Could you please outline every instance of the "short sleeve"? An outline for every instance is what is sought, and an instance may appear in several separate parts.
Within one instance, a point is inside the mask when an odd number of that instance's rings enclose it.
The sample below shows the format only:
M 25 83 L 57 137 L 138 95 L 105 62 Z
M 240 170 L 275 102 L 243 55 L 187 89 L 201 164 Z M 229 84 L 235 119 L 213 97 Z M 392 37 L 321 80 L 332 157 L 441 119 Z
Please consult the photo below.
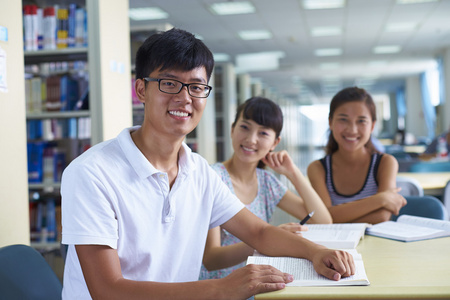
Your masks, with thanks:
M 118 236 L 118 225 L 113 204 L 109 195 L 111 194 L 103 184 L 101 179 L 91 173 L 89 167 L 78 164 L 73 164 L 66 168 L 63 175 L 61 188 L 62 202 L 62 244 L 89 244 L 106 245 L 116 249 Z

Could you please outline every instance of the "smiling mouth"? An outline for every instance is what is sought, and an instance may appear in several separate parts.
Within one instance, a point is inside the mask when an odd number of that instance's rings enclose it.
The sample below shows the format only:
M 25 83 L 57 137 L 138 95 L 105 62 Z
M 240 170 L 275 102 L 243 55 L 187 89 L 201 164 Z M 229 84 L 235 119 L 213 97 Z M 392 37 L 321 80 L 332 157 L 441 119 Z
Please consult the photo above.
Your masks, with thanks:
M 256 150 L 254 149 L 248 148 L 244 146 L 241 146 L 243 150 L 250 152 L 256 152 Z
M 169 111 L 169 115 L 170 114 L 174 116 L 181 117 L 188 117 L 190 114 L 186 112 L 176 111 Z
M 352 141 L 356 141 L 359 139 L 356 137 L 344 137 L 345 140 Z

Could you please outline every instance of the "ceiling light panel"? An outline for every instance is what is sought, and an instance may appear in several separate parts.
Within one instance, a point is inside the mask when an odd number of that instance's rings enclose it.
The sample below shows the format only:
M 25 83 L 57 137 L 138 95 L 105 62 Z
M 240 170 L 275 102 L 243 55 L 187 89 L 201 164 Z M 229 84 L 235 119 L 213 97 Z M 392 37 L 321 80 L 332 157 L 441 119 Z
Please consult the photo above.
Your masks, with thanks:
M 167 19 L 169 16 L 169 14 L 163 10 L 157 7 L 146 7 L 144 8 L 130 8 L 129 11 L 129 18 L 135 21 L 150 20 Z
M 440 0 L 397 0 L 397 3 L 400 4 L 412 4 L 421 3 L 436 2 Z
M 345 6 L 345 0 L 303 0 L 303 7 L 306 9 L 328 9 L 341 8 Z
M 247 14 L 254 13 L 256 10 L 252 3 L 251 3 L 247 1 L 242 1 L 240 2 L 228 2 L 214 3 L 210 5 L 210 9 L 214 14 L 221 15 Z
M 249 30 L 245 31 L 242 31 L 238 32 L 239 37 L 243 40 L 256 40 L 271 39 L 272 37 L 272 33 L 266 30 Z
M 373 52 L 376 54 L 388 54 L 397 53 L 401 51 L 401 47 L 397 45 L 391 45 L 387 46 L 379 46 L 374 48 Z
M 338 48 L 322 48 L 324 49 L 319 49 L 315 50 L 315 55 L 318 56 L 337 56 L 342 55 L 342 49 Z
M 315 37 L 330 36 L 338 36 L 342 34 L 342 29 L 339 27 L 329 26 L 331 27 L 316 27 L 312 28 L 311 32 L 311 36 Z

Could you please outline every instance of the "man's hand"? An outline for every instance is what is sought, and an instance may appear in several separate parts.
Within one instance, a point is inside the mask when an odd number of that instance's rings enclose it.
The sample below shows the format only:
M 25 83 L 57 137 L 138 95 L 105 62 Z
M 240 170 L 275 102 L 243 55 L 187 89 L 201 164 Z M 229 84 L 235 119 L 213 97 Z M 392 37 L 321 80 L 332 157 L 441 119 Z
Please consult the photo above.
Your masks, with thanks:
M 315 270 L 320 274 L 330 279 L 338 281 L 343 277 L 347 277 L 355 274 L 355 266 L 354 261 L 352 255 L 345 251 L 336 250 L 328 249 L 320 249 L 314 256 L 312 260 Z
M 221 286 L 226 288 L 225 289 L 224 299 L 246 299 L 256 294 L 279 290 L 284 288 L 286 284 L 293 281 L 293 276 L 286 273 L 284 273 L 273 267 L 268 265 L 259 265 L 251 264 L 234 271 L 229 275 L 221 279 Z

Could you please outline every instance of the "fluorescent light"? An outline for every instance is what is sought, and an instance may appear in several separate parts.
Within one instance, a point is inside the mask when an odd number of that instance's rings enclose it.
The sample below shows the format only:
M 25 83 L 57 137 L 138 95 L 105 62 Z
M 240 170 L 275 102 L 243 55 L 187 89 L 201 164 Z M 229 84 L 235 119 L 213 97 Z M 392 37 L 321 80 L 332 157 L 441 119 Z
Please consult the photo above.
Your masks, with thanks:
M 342 54 L 342 49 L 338 48 L 322 48 L 324 49 L 319 49 L 315 50 L 315 55 L 318 56 L 338 56 Z
M 340 27 L 336 27 L 332 26 L 333 27 L 318 27 L 312 28 L 311 33 L 311 35 L 314 37 L 327 36 L 337 36 L 342 34 L 342 30 Z
M 167 19 L 169 16 L 169 14 L 161 9 L 157 7 L 146 7 L 144 8 L 130 8 L 129 11 L 129 18 L 136 21 L 146 20 Z
M 373 52 L 376 54 L 384 54 L 397 53 L 401 51 L 401 47 L 397 45 L 392 45 L 388 46 L 379 46 L 374 48 Z
M 224 53 L 214 53 L 213 55 L 215 63 L 216 62 L 225 62 L 230 60 L 230 56 L 228 54 Z
M 255 53 L 241 54 L 236 56 L 236 69 L 235 67 L 237 73 L 243 73 L 245 72 L 256 71 L 275 70 L 279 68 L 279 59 L 285 56 L 285 53 L 281 51 L 274 51 L 272 52 L 263 52 Z
M 324 9 L 341 8 L 345 6 L 345 0 L 303 0 L 303 7 L 306 9 Z
M 409 4 L 422 3 L 433 2 L 440 1 L 438 0 L 397 0 L 397 3 L 400 4 Z
M 242 31 L 238 32 L 239 37 L 243 40 L 255 40 L 268 39 L 272 38 L 272 33 L 266 30 L 248 30 L 246 31 Z
M 416 23 L 412 22 L 407 22 L 403 23 L 391 23 L 387 25 L 385 29 L 387 33 L 388 32 L 402 32 L 411 31 L 415 29 L 417 25 Z
M 210 10 L 215 14 L 220 15 L 224 15 L 245 14 L 254 13 L 256 10 L 252 3 L 251 3 L 247 1 L 244 1 L 240 2 L 230 2 L 214 3 L 210 5 Z

